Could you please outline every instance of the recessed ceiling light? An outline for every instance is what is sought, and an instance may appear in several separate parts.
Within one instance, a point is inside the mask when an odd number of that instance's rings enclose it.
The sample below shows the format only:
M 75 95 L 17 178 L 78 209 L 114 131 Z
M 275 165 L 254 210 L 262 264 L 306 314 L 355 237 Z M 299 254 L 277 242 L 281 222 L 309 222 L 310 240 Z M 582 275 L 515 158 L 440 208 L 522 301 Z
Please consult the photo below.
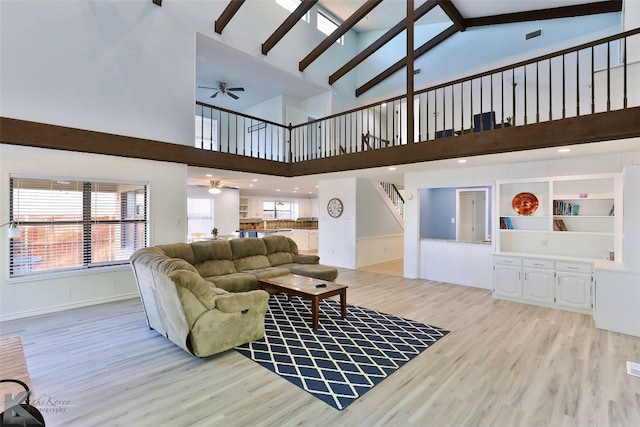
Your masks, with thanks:
M 279 190 L 281 189 L 276 189 L 277 192 L 281 191 Z
M 294 187 L 295 190 L 298 190 L 300 188 L 298 187 Z
M 388 170 L 393 171 L 397 169 L 396 167 L 389 167 Z
M 254 185 L 253 184 L 249 184 L 249 187 L 253 187 Z
M 319 185 L 316 185 L 315 188 L 319 188 Z
M 456 161 L 459 163 L 465 163 L 468 161 L 465 159 L 460 159 Z
M 259 179 L 254 179 L 256 178 L 252 179 L 253 182 L 257 182 L 258 180 Z
M 569 152 L 572 150 L 569 148 L 562 148 L 557 151 L 561 153 Z
M 212 177 L 214 175 L 210 174 L 207 174 L 204 176 L 208 177 Z

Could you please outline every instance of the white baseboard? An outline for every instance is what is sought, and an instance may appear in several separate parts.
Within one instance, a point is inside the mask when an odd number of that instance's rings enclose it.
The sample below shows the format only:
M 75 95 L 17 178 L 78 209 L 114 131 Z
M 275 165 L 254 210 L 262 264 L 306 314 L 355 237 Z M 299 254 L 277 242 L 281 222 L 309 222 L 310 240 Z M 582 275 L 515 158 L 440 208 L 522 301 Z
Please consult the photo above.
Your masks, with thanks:
M 26 311 L 18 313 L 14 313 L 9 315 L 0 316 L 0 322 L 13 320 L 47 314 L 95 305 L 103 304 L 113 302 L 120 301 L 128 299 L 139 298 L 139 294 L 136 292 L 111 297 L 94 299 L 71 304 L 67 304 L 35 310 Z

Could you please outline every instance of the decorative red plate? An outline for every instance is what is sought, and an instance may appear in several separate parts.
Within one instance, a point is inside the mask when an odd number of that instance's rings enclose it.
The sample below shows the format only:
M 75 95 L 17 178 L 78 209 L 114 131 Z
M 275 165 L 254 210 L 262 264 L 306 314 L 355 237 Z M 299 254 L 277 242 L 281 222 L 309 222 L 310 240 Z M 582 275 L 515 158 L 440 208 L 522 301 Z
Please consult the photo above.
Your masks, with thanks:
M 539 203 L 537 198 L 534 194 L 527 192 L 517 194 L 512 201 L 512 206 L 515 212 L 521 215 L 530 215 L 535 212 L 538 207 Z

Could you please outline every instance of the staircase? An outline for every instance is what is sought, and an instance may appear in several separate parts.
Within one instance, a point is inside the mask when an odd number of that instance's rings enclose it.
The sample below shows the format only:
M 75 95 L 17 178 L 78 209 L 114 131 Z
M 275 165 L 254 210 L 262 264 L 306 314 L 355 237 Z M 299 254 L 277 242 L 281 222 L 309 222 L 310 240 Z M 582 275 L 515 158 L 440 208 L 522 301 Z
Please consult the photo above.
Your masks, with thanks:
M 404 219 L 404 206 L 405 202 L 403 196 L 394 184 L 386 182 L 379 182 L 382 189 L 395 209 L 400 217 L 400 218 Z

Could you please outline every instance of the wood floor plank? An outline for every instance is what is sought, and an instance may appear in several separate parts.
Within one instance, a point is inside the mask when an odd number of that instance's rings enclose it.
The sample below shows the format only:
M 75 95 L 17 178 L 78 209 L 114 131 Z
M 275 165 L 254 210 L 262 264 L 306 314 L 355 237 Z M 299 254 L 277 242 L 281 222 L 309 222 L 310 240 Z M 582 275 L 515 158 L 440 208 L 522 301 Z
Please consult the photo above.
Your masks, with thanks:
M 0 323 L 0 337 L 20 336 L 33 384 L 39 396 L 50 396 L 65 403 L 51 407 L 39 407 L 50 426 L 319 426 L 537 426 L 623 426 L 640 425 L 640 379 L 626 374 L 625 360 L 640 361 L 640 338 L 595 329 L 591 316 L 493 299 L 487 290 L 360 270 L 340 269 L 339 282 L 349 284 L 348 303 L 449 329 L 451 333 L 340 412 L 236 352 L 230 351 L 205 359 L 194 358 L 146 326 L 140 302 L 136 299 Z

